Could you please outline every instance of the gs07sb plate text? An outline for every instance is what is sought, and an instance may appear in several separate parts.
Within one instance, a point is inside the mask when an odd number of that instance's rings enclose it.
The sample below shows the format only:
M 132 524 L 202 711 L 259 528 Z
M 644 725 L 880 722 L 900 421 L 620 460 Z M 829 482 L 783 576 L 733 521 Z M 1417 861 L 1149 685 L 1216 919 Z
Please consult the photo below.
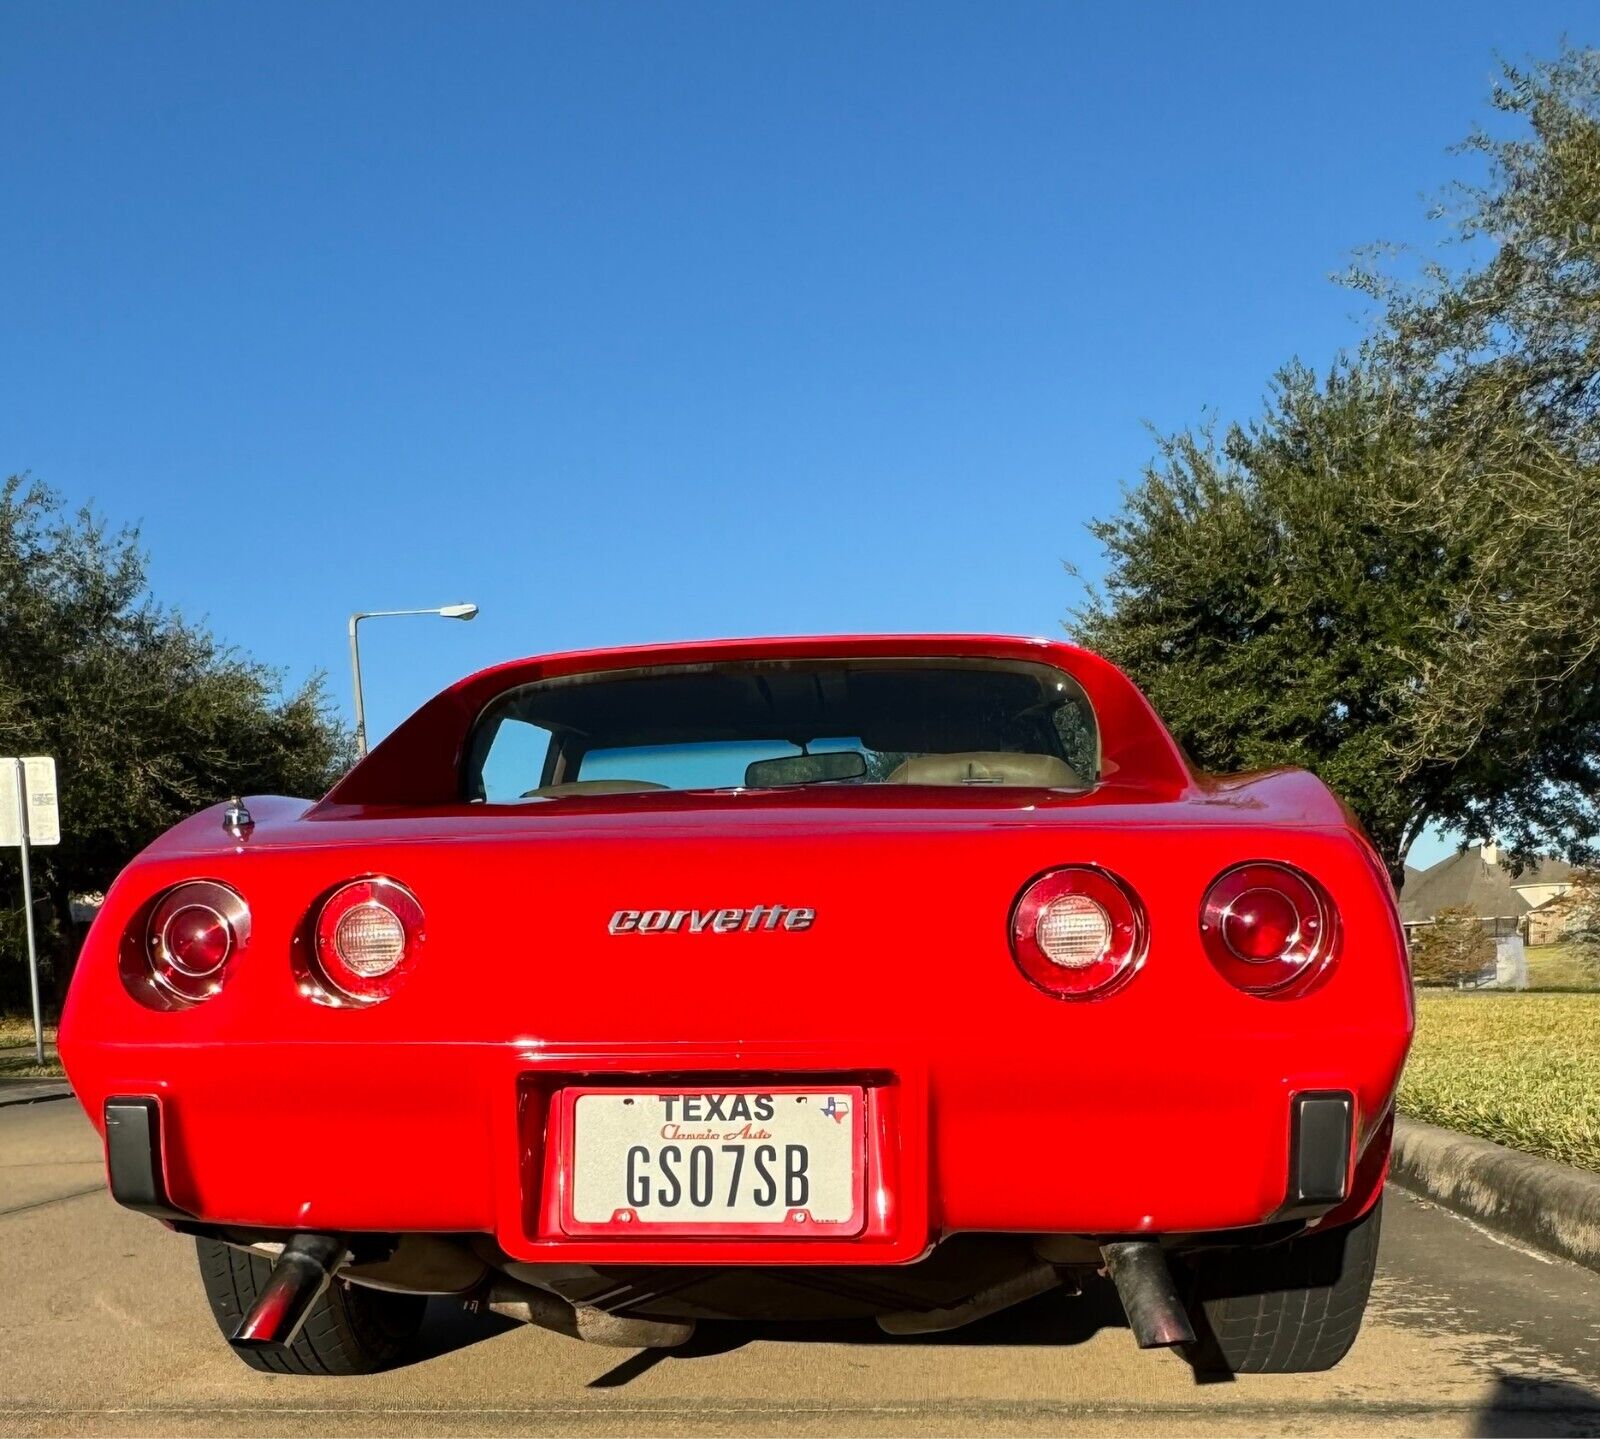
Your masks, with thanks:
M 863 1125 L 864 1091 L 858 1087 L 839 1088 L 569 1092 L 570 1177 L 563 1217 L 567 1232 L 629 1233 L 668 1230 L 676 1234 L 848 1235 L 859 1232 L 864 1220 Z

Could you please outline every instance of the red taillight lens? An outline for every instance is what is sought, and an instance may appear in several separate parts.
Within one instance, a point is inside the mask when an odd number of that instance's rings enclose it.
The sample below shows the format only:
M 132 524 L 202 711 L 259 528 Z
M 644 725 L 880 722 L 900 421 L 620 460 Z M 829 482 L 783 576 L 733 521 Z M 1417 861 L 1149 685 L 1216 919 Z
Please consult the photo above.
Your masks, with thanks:
M 1246 891 L 1229 905 L 1221 921 L 1222 936 L 1229 950 L 1248 961 L 1259 962 L 1277 958 L 1291 945 L 1301 925 L 1301 919 L 1292 901 L 1278 891 L 1266 888 L 1257 888 Z
M 190 1003 L 204 1000 L 219 992 L 228 960 L 249 941 L 249 910 L 240 896 L 229 887 L 212 881 L 195 881 L 179 885 L 162 896 L 153 909 L 146 927 L 145 954 L 152 979 L 165 994 Z
M 365 1003 L 383 999 L 392 993 L 414 960 L 424 940 L 423 911 L 411 892 L 391 879 L 375 878 L 348 883 L 332 893 L 319 909 L 315 925 L 315 950 L 319 974 L 341 997 Z
M 167 921 L 162 938 L 172 964 L 184 973 L 199 976 L 214 973 L 226 959 L 232 944 L 231 930 L 225 918 L 207 906 L 191 904 L 178 911 Z
M 1201 915 L 1201 937 L 1212 964 L 1236 987 L 1260 997 L 1304 993 L 1325 970 L 1336 951 L 1337 921 L 1331 902 L 1311 878 L 1285 865 L 1263 862 L 1242 865 L 1220 875 L 1207 893 Z
M 1016 962 L 1026 976 L 1040 988 L 1057 997 L 1076 999 L 1101 996 L 1129 979 L 1144 959 L 1146 926 L 1142 909 L 1126 885 L 1108 872 L 1086 865 L 1053 870 L 1033 881 L 1020 895 L 1012 914 L 1011 941 Z

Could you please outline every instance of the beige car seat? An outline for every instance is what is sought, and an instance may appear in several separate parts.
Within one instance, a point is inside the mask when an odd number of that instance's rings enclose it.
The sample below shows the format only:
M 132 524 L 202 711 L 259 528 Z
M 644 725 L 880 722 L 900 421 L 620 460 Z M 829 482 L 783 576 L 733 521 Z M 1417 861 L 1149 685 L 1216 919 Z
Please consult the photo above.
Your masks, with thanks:
M 1057 756 L 1012 752 L 963 752 L 911 756 L 888 775 L 886 782 L 922 785 L 984 785 L 1047 788 L 1082 788 L 1082 782 L 1071 766 Z

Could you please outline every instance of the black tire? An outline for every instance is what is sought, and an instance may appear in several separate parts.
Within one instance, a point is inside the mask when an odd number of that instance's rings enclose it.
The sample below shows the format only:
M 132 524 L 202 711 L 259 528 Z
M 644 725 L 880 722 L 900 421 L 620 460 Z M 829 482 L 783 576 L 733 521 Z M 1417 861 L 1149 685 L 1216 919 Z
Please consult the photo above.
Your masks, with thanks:
M 1376 1267 L 1381 1220 L 1381 1198 L 1365 1216 L 1351 1224 L 1326 1232 L 1315 1230 L 1279 1244 L 1260 1248 L 1208 1252 L 1190 1261 L 1193 1280 L 1191 1310 L 1198 1338 L 1196 1367 L 1240 1373 L 1286 1373 L 1324 1371 L 1336 1365 L 1350 1349 L 1360 1329 Z
M 348 1375 L 372 1373 L 394 1365 L 419 1330 L 427 1296 L 376 1290 L 335 1280 L 318 1300 L 292 1346 L 282 1351 L 235 1348 L 234 1353 L 249 1366 L 265 1372 L 305 1375 Z M 199 1237 L 196 1241 L 201 1276 L 211 1311 L 224 1338 L 230 1337 L 271 1273 L 272 1260 L 216 1241 Z

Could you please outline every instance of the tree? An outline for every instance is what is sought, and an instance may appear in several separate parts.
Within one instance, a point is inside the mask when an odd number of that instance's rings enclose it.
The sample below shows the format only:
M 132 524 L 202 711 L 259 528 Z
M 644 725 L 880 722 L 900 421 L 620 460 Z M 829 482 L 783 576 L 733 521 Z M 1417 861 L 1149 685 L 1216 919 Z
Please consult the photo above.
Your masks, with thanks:
M 1542 849 L 1588 859 L 1600 824 L 1600 488 L 1600 126 L 1600 54 L 1569 52 L 1526 73 L 1511 69 L 1494 102 L 1526 130 L 1513 140 L 1474 135 L 1467 146 L 1491 162 L 1488 182 L 1458 189 L 1445 217 L 1483 260 L 1457 274 L 1435 265 L 1409 286 L 1365 270 L 1353 278 L 1383 303 L 1375 333 L 1321 378 L 1298 364 L 1281 370 L 1262 414 L 1253 424 L 1167 437 L 1118 516 L 1091 525 L 1110 561 L 1104 585 L 1071 618 L 1076 635 L 1131 671 L 1201 766 L 1222 770 L 1295 763 L 1316 771 L 1354 807 L 1400 884 L 1409 845 L 1429 822 L 1505 839 L 1518 858 Z
M 1600 870 L 1590 868 L 1573 871 L 1570 889 L 1555 902 L 1565 922 L 1563 938 L 1572 945 L 1578 963 L 1592 981 L 1600 984 Z
M 1524 852 L 1551 842 L 1581 858 L 1593 853 L 1582 841 L 1596 832 L 1600 766 L 1600 466 L 1600 50 L 1566 49 L 1552 61 L 1504 69 L 1491 103 L 1515 128 L 1507 135 L 1477 129 L 1460 148 L 1486 167 L 1487 180 L 1456 185 L 1438 211 L 1466 252 L 1487 257 L 1458 271 L 1428 264 L 1419 284 L 1394 283 L 1372 268 L 1351 277 L 1385 306 L 1372 360 L 1416 395 L 1429 437 L 1387 509 L 1388 521 L 1462 547 L 1471 562 L 1455 577 L 1416 651 L 1413 736 L 1401 758 L 1408 769 L 1458 760 L 1491 739 L 1498 771 L 1493 784 L 1455 802 L 1447 795 L 1435 817 L 1487 836 L 1499 832 Z
M 134 853 L 177 819 L 236 793 L 322 794 L 348 762 L 350 738 L 333 715 L 320 675 L 286 696 L 277 673 L 220 644 L 207 630 L 158 605 L 148 596 L 146 559 L 133 529 L 114 531 L 88 509 L 70 514 L 50 489 L 15 475 L 0 485 L 0 748 L 0 754 L 50 754 L 57 757 L 64 833 L 60 847 L 35 852 L 35 881 L 44 927 L 59 960 L 67 960 L 68 892 L 102 890 Z M 22 955 L 19 870 L 12 851 L 0 853 L 0 961 Z M 0 963 L 0 1004 L 26 990 L 20 964 Z
M 1432 924 L 1423 927 L 1415 937 L 1411 957 L 1412 975 L 1415 983 L 1460 986 L 1475 981 L 1495 960 L 1496 948 L 1494 941 L 1484 929 L 1478 915 L 1469 905 L 1441 908 Z
M 1076 617 L 1076 637 L 1129 670 L 1200 766 L 1225 772 L 1294 764 L 1318 772 L 1353 807 L 1394 869 L 1427 817 L 1430 798 L 1398 778 L 1393 756 L 1410 738 L 1405 696 L 1410 639 L 1439 600 L 1440 576 L 1463 562 L 1458 552 L 1436 550 L 1425 536 L 1374 522 L 1375 500 L 1388 492 L 1397 456 L 1415 445 L 1412 417 L 1367 370 L 1343 367 L 1321 382 L 1301 367 L 1284 370 L 1265 417 L 1249 430 L 1235 426 L 1219 444 L 1206 434 L 1184 434 L 1163 442 L 1159 460 L 1129 494 L 1120 516 L 1090 525 L 1110 560 L 1105 586 Z

